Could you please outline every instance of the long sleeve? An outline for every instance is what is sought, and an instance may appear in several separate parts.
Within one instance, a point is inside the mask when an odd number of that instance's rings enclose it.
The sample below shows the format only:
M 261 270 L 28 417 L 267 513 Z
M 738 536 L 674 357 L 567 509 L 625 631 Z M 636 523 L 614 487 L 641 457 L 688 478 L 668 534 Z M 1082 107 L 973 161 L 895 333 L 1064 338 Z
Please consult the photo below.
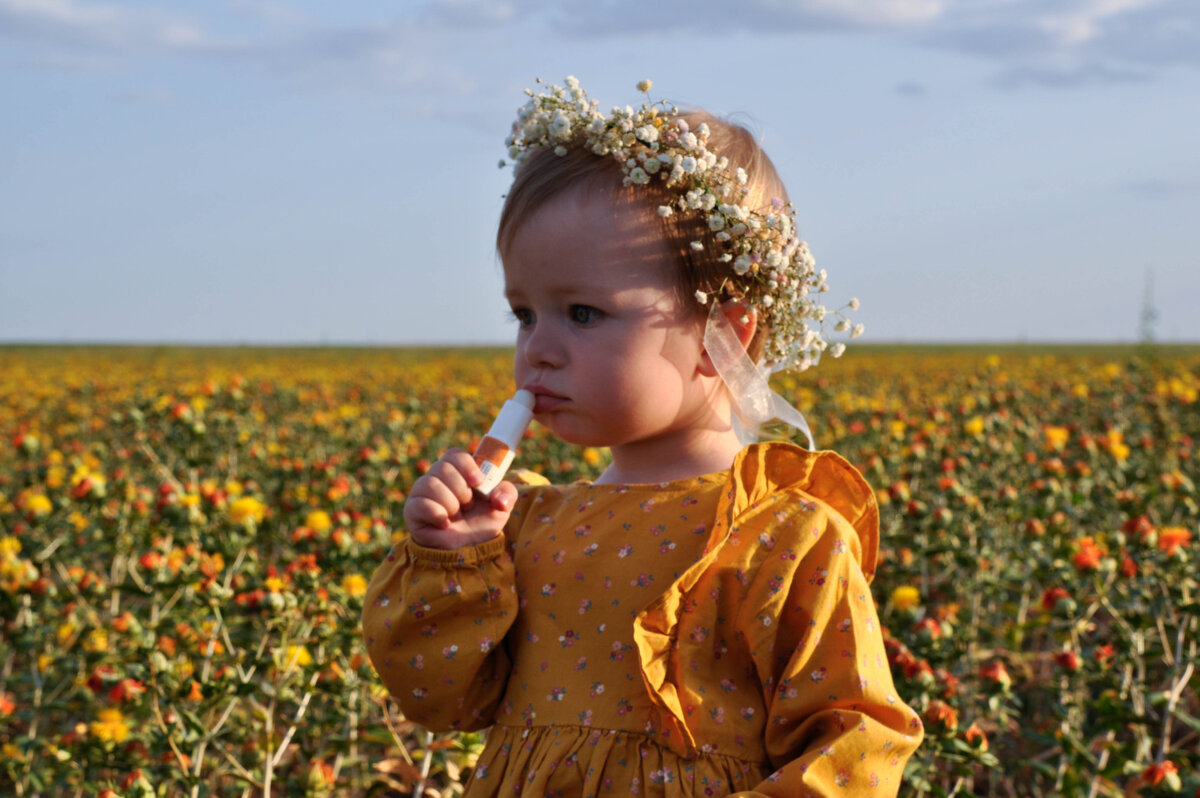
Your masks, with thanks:
M 743 534 L 756 533 L 756 522 L 764 527 L 761 534 L 798 541 L 793 554 L 768 557 L 748 587 L 738 627 L 748 643 L 763 691 L 766 711 L 765 748 L 774 772 L 746 796 L 884 796 L 898 793 L 904 765 L 923 737 L 918 716 L 896 696 L 872 596 L 861 566 L 860 540 L 854 528 L 835 510 L 796 498 L 783 513 L 760 513 L 744 525 Z
M 511 665 L 510 656 L 503 642 L 517 612 L 514 569 L 503 536 L 479 545 L 451 551 L 424 548 L 407 539 L 397 544 L 373 576 L 364 599 L 363 625 L 368 654 L 383 682 L 402 707 L 406 717 L 432 730 L 475 730 L 492 724 L 495 708 L 503 696 Z

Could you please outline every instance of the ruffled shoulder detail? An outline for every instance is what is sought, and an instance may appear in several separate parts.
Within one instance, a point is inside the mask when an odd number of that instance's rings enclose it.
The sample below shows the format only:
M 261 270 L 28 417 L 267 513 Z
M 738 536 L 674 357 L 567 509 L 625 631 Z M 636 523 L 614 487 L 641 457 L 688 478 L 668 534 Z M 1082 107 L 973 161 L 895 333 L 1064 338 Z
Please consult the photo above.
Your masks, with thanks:
M 879 541 L 879 515 L 874 493 L 860 473 L 840 455 L 830 451 L 811 452 L 789 443 L 769 442 L 748 446 L 738 454 L 721 490 L 714 522 L 703 556 L 671 585 L 668 590 L 639 613 L 634 624 L 634 640 L 640 658 L 643 681 L 655 704 L 654 728 L 661 741 L 679 755 L 690 758 L 698 752 L 678 678 L 680 650 L 689 631 L 705 613 L 702 604 L 690 595 L 710 570 L 727 558 L 744 556 L 745 547 L 735 537 L 742 518 L 751 516 L 766 502 L 820 503 L 846 520 L 858 535 L 860 567 L 869 581 L 876 568 Z
M 749 446 L 739 453 L 731 469 L 729 482 L 718 506 L 717 517 L 735 520 L 743 513 L 768 497 L 784 492 L 798 492 L 825 503 L 850 523 L 857 533 L 861 546 L 860 567 L 869 582 L 873 578 L 877 565 L 879 542 L 879 514 L 874 492 L 859 471 L 834 451 L 809 451 L 789 443 L 768 442 Z
M 511 469 L 507 476 L 507 480 L 518 486 L 540 486 L 549 485 L 550 481 L 544 476 L 528 469 Z

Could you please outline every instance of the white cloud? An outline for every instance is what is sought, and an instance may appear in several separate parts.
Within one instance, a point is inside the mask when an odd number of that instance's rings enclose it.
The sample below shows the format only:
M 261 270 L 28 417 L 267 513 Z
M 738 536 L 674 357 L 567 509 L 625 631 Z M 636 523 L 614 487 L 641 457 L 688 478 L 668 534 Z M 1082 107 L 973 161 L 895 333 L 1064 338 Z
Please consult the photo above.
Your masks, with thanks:
M 735 5 L 725 0 L 658 0 L 649 21 L 644 0 L 430 0 L 390 18 L 362 18 L 336 23 L 292 10 L 274 0 L 229 0 L 214 6 L 193 6 L 198 21 L 174 11 L 90 0 L 0 0 L 0 35 L 27 44 L 24 64 L 57 63 L 72 55 L 83 64 L 102 56 L 182 54 L 217 57 L 322 85 L 415 85 L 428 78 L 431 63 L 446 64 L 446 53 L 478 45 L 478 35 L 508 31 L 596 39 L 637 36 L 692 35 L 716 42 L 732 31 L 791 36 L 827 31 L 873 31 L 933 48 L 954 50 L 995 64 L 997 85 L 1009 87 L 1038 85 L 1063 87 L 1151 78 L 1164 65 L 1200 66 L 1200 3 L 1195 0 L 745 0 Z M 469 91 L 471 82 L 460 75 L 455 91 Z M 216 30 L 237 30 L 237 36 L 215 34 Z
M 168 15 L 162 11 L 72 0 L 0 0 L 0 27 L 11 38 L 65 47 L 85 47 L 115 49 L 150 46 L 171 49 L 186 49 L 211 46 L 217 44 L 196 25 L 185 18 Z

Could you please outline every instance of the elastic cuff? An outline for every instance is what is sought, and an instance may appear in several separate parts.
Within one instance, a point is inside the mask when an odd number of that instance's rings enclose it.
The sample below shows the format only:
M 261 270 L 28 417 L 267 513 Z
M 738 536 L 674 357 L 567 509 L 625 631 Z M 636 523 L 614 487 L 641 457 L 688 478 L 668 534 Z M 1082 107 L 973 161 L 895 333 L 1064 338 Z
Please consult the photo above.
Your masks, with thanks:
M 450 567 L 474 567 L 503 554 L 506 550 L 506 537 L 502 534 L 487 541 L 474 545 L 448 550 L 424 547 L 416 543 L 410 537 L 403 542 L 412 560 L 423 564 Z

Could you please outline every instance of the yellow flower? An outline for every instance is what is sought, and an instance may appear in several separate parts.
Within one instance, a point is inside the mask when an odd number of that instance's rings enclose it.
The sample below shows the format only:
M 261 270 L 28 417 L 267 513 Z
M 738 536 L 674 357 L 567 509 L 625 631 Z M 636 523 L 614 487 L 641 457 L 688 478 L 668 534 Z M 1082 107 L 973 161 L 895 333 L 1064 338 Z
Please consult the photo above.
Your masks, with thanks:
M 277 577 L 269 577 L 264 581 L 264 585 L 269 592 L 276 593 L 282 593 L 285 587 L 285 582 L 281 579 Z
M 115 708 L 107 708 L 98 711 L 98 720 L 91 723 L 89 729 L 92 736 L 103 742 L 121 743 L 129 737 L 129 729 L 120 710 Z
M 1070 432 L 1067 427 L 1046 425 L 1043 430 L 1046 449 L 1052 451 L 1061 451 L 1070 437 Z
M 265 508 L 261 502 L 251 497 L 244 497 L 233 502 L 229 507 L 230 519 L 235 523 L 244 524 L 251 520 L 257 523 L 263 520 Z
M 106 651 L 108 648 L 108 639 L 106 631 L 100 628 L 96 628 L 91 630 L 85 639 L 83 645 L 84 649 L 90 652 L 97 653 Z
M 285 659 L 285 664 L 294 662 L 297 666 L 304 667 L 313 664 L 313 659 L 305 646 L 292 645 L 287 647 Z
M 590 466 L 595 467 L 599 465 L 602 459 L 602 454 L 599 449 L 592 447 L 586 447 L 582 453 L 582 457 L 585 463 Z
M 903 585 L 896 588 L 893 592 L 891 598 L 891 602 L 894 607 L 899 610 L 907 610 L 917 607 L 920 603 L 920 591 L 915 587 L 907 585 Z
M 1124 443 L 1123 437 L 1123 433 L 1117 430 L 1110 430 L 1107 435 L 1106 445 L 1110 452 L 1116 460 L 1121 461 L 1128 459 L 1130 452 L 1130 447 Z
M 985 422 L 982 416 L 976 415 L 964 423 L 963 428 L 965 433 L 972 436 L 977 436 L 981 435 L 984 429 Z
M 17 554 L 21 553 L 22 547 L 19 539 L 12 536 L 0 537 L 0 560 L 15 559 Z
M 342 581 L 342 587 L 349 596 L 354 597 L 361 597 L 366 593 L 367 581 L 361 574 L 348 574 Z
M 47 469 L 46 478 L 46 485 L 52 489 L 61 487 L 66 479 L 65 469 L 61 466 L 52 466 Z
M 73 620 L 69 620 L 59 626 L 56 632 L 57 639 L 60 645 L 67 643 L 77 631 L 77 625 Z
M 44 494 L 33 494 L 26 499 L 25 504 L 25 509 L 30 513 L 39 518 L 49 514 L 53 507 L 52 503 Z
M 308 513 L 304 525 L 318 533 L 327 531 L 333 526 L 332 521 L 328 513 L 323 510 L 315 510 Z

